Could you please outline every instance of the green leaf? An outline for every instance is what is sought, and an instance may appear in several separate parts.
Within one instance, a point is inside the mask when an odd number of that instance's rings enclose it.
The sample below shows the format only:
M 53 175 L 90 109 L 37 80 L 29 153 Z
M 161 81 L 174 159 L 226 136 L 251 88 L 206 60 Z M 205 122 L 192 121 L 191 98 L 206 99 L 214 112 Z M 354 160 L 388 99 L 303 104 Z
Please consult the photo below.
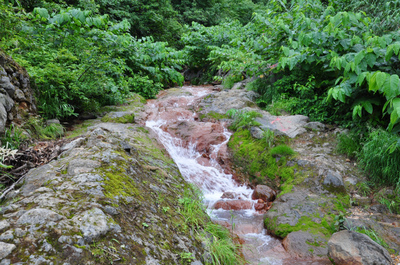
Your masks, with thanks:
M 391 75 L 390 77 L 386 79 L 383 89 L 383 92 L 387 100 L 389 100 L 396 97 L 400 95 L 400 79 L 398 75 Z
M 400 98 L 394 98 L 392 102 L 393 110 L 390 117 L 390 123 L 388 129 L 390 132 L 393 128 L 393 127 L 397 122 L 400 115 Z
M 365 56 L 365 60 L 369 67 L 371 68 L 375 65 L 377 57 L 374 53 L 367 53 Z
M 369 91 L 373 91 L 375 92 L 380 88 L 377 86 L 376 77 L 378 73 L 378 71 L 376 72 L 371 76 L 370 75 L 369 82 Z
M 37 14 L 41 17 L 47 19 L 49 18 L 49 14 L 47 9 L 43 8 L 34 8 L 33 14 Z
M 376 83 L 378 87 L 379 90 L 382 86 L 383 88 L 383 85 L 386 79 L 387 74 L 383 72 L 378 71 L 376 78 Z
M 360 86 L 361 86 L 365 79 L 369 73 L 370 72 L 364 72 L 359 75 L 358 76 L 357 82 L 356 83 Z
M 366 101 L 362 103 L 362 105 L 369 114 L 372 114 L 373 112 L 373 107 L 371 103 L 367 101 Z
M 365 51 L 363 50 L 362 50 L 356 54 L 355 59 L 355 65 L 361 64 L 360 63 L 362 59 L 363 59 L 365 55 Z
M 393 56 L 394 50 L 393 51 L 394 45 L 389 45 L 387 48 L 386 53 L 385 60 L 388 62 L 391 58 Z
M 359 115 L 357 116 L 362 117 L 362 106 L 360 105 L 356 105 L 353 109 L 353 111 L 352 116 L 354 120 L 357 115 Z

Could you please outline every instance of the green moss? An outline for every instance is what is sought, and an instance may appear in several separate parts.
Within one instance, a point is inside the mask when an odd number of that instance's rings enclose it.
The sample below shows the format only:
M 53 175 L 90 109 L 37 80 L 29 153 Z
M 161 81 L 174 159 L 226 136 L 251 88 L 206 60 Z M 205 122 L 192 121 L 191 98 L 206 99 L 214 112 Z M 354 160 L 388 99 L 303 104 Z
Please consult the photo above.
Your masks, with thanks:
M 327 238 L 328 238 L 332 235 L 332 231 L 326 227 L 322 223 L 313 222 L 311 217 L 303 216 L 297 221 L 296 225 L 292 226 L 289 224 L 284 224 L 276 225 L 277 217 L 271 220 L 267 218 L 264 222 L 267 229 L 274 233 L 276 235 L 282 238 L 286 237 L 289 233 L 299 231 L 306 231 L 312 234 L 316 234 L 321 233 Z M 326 223 L 328 223 L 326 219 Z
M 75 126 L 74 127 L 73 131 L 69 132 L 66 132 L 66 134 L 65 138 L 69 139 L 70 138 L 74 138 L 83 134 L 87 132 L 88 127 L 92 126 L 94 124 L 93 120 L 88 120 L 83 123 Z
M 275 157 L 276 156 L 291 156 L 295 154 L 295 152 L 289 146 L 285 145 L 278 145 L 270 150 L 270 154 Z
M 221 114 L 214 111 L 211 111 L 205 114 L 200 114 L 199 118 L 202 120 L 204 118 L 208 118 L 218 120 L 229 118 L 228 115 L 225 114 Z
M 103 122 L 125 123 L 134 123 L 135 115 L 136 114 L 131 113 L 129 114 L 127 114 L 120 117 L 110 117 L 112 114 L 104 116 L 101 120 Z
M 228 145 L 233 154 L 234 163 L 238 165 L 244 169 L 245 173 L 249 175 L 250 180 L 254 182 L 254 184 L 267 184 L 274 188 L 278 187 L 279 180 L 289 180 L 294 178 L 294 166 L 290 167 L 287 166 L 287 158 L 291 156 L 294 152 L 280 152 L 279 154 L 281 155 L 279 159 L 275 158 L 270 152 L 275 149 L 270 149 L 268 144 L 265 140 L 254 139 L 248 129 L 236 131 L 231 138 Z

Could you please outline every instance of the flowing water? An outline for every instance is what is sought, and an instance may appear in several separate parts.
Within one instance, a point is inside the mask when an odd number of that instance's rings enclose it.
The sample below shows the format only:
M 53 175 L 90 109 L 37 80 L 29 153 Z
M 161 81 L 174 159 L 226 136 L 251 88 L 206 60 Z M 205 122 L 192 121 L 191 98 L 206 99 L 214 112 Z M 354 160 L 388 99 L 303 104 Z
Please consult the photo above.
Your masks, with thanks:
M 263 215 L 254 210 L 254 202 L 251 198 L 252 190 L 246 186 L 242 186 L 236 183 L 229 171 L 224 165 L 227 155 L 227 144 L 231 134 L 226 128 L 226 124 L 220 123 L 200 122 L 194 110 L 198 102 L 207 95 L 212 93 L 212 87 L 199 87 L 185 86 L 180 89 L 173 89 L 161 92 L 156 100 L 150 100 L 147 105 L 147 117 L 146 126 L 155 132 L 159 140 L 164 146 L 179 168 L 186 180 L 198 186 L 204 194 L 204 200 L 209 214 L 214 221 L 232 229 L 241 239 L 243 243 L 243 254 L 250 264 L 268 264 L 272 265 L 289 264 L 311 264 L 309 263 L 293 263 L 288 261 L 288 257 L 283 248 L 280 241 L 268 235 L 263 227 Z M 233 205 L 233 210 L 215 209 L 218 204 L 223 204 Z

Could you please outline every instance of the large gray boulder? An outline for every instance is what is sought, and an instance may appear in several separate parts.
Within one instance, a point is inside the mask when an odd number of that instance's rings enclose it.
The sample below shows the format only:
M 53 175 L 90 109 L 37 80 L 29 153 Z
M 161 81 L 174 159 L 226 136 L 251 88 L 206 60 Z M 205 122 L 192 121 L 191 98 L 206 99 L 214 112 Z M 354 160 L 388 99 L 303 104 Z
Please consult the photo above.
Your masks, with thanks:
M 367 235 L 351 231 L 345 230 L 334 234 L 328 242 L 328 255 L 336 265 L 373 265 L 391 265 L 393 262 L 387 250 L 375 242 L 370 238 Z

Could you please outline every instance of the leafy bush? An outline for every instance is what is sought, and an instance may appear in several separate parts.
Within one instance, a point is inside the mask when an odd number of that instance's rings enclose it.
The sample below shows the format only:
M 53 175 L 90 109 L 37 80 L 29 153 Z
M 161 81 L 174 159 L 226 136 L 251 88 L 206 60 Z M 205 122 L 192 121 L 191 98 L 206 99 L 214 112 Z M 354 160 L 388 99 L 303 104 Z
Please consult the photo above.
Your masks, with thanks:
M 400 141 L 398 136 L 380 129 L 371 132 L 368 137 L 359 155 L 360 164 L 373 182 L 383 185 L 395 185 L 400 186 Z

